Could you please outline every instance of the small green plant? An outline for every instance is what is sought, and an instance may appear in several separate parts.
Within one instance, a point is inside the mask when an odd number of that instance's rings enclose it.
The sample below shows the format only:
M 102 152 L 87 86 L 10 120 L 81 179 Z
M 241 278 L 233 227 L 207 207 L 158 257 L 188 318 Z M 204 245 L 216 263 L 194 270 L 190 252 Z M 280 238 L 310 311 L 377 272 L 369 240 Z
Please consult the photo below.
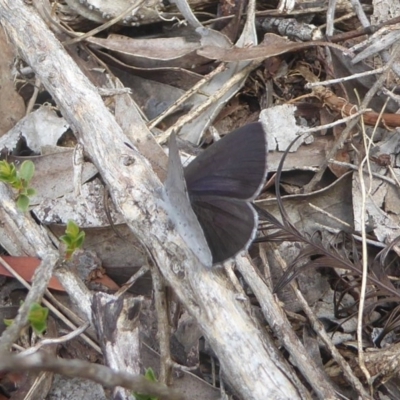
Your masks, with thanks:
M 61 236 L 60 239 L 66 246 L 66 259 L 70 258 L 76 249 L 82 248 L 85 237 L 85 232 L 81 231 L 78 225 L 72 220 L 68 220 L 65 235 Z
M 41 335 L 47 328 L 47 320 L 49 309 L 45 307 L 43 307 L 38 303 L 33 303 L 30 308 L 28 316 L 28 320 L 30 325 L 37 335 Z M 12 325 L 13 321 L 12 319 L 4 319 L 4 325 L 8 326 Z
M 13 163 L 9 163 L 3 159 L 0 163 L 0 181 L 7 183 L 13 187 L 18 192 L 18 196 L 16 202 L 17 206 L 20 210 L 24 212 L 28 210 L 29 204 L 29 197 L 34 196 L 36 192 L 33 188 L 29 187 L 32 178 L 35 170 L 35 166 L 33 162 L 29 160 L 23 162 L 18 170 Z
M 146 379 L 152 382 L 157 382 L 157 380 L 153 369 L 152 368 L 148 368 L 147 370 L 146 368 L 145 377 Z M 134 393 L 136 400 L 158 400 L 158 398 L 153 396 L 145 395 L 147 394 L 142 394 Z
M 47 321 L 49 310 L 48 308 L 44 307 L 37 303 L 33 303 L 30 309 L 28 317 L 31 326 L 35 332 L 39 335 L 41 335 L 47 328 Z

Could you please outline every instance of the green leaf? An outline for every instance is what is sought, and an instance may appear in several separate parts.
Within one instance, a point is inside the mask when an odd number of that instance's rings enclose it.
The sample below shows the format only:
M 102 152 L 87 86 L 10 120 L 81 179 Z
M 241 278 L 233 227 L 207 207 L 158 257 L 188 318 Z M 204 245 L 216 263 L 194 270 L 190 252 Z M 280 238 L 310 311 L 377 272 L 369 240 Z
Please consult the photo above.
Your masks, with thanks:
M 147 368 L 144 376 L 145 376 L 146 379 L 152 382 L 157 382 L 157 381 L 154 370 L 151 368 Z M 145 395 L 147 394 L 134 393 L 136 400 L 158 400 L 158 398 L 153 396 Z
M 20 181 L 20 180 L 17 176 L 17 172 L 14 164 L 12 162 L 11 164 L 4 160 L 0 162 L 0 180 L 6 183 L 8 183 L 14 186 L 16 183 Z
M 134 395 L 136 399 L 137 400 L 158 400 L 158 398 L 153 396 L 151 396 L 144 394 L 134 393 Z
M 39 304 L 37 303 L 33 303 L 31 307 L 29 312 L 28 319 L 32 327 L 38 334 L 42 334 L 47 328 L 47 319 L 49 311 L 49 309 L 45 307 L 43 307 Z
M 79 226 L 72 220 L 68 220 L 67 224 L 66 233 L 68 235 L 74 238 L 78 236 L 79 232 Z
M 83 231 L 81 231 L 75 241 L 75 244 L 77 248 L 81 248 L 83 245 L 85 237 L 85 232 Z
M 19 175 L 21 179 L 28 183 L 32 178 L 34 174 L 35 170 L 35 166 L 33 162 L 29 160 L 22 162 L 20 169 L 19 170 Z
M 73 242 L 72 238 L 71 237 L 67 235 L 64 235 L 59 238 L 66 246 L 71 246 Z
M 157 379 L 154 371 L 151 367 L 146 369 L 145 376 L 146 379 L 152 382 L 157 382 Z
M 77 249 L 82 247 L 85 237 L 85 232 L 81 231 L 78 226 L 73 220 L 67 221 L 66 234 L 60 237 L 60 239 L 66 246 L 65 253 L 68 260 L 71 256 Z
M 47 329 L 47 322 L 45 319 L 44 321 L 40 321 L 32 322 L 31 325 L 32 329 L 34 330 L 36 334 L 40 335 L 44 333 Z
M 35 196 L 36 194 L 36 190 L 32 188 L 28 188 L 26 191 L 26 195 L 30 197 Z
M 12 325 L 13 321 L 13 319 L 3 319 L 4 324 L 8 327 Z
M 26 195 L 22 194 L 20 196 L 19 194 L 16 204 L 17 204 L 17 208 L 23 212 L 25 212 L 28 210 L 29 206 L 29 199 Z
M 136 400 L 147 400 L 147 395 L 142 395 L 135 392 L 134 391 L 134 396 Z
M 15 171 L 15 167 L 11 162 L 11 164 L 4 160 L 3 160 L 1 161 L 0 162 L 0 176 L 8 176 L 13 175 L 13 168 Z
M 4 182 L 5 183 L 12 185 L 14 187 L 16 182 L 17 182 L 19 181 L 14 178 L 15 177 L 10 176 L 6 176 L 4 177 L 0 177 L 0 180 Z

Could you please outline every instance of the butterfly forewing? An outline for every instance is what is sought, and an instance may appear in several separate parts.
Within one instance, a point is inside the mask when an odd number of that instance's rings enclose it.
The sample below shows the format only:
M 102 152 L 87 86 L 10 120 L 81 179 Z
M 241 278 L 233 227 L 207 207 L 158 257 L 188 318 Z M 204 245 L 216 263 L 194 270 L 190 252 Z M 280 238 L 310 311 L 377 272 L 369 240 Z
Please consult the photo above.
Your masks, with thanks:
M 266 134 L 259 122 L 246 125 L 232 132 L 211 146 L 187 166 L 184 171 L 185 178 L 190 196 L 209 195 L 228 197 L 244 200 L 253 200 L 259 193 L 265 180 L 267 169 L 267 145 Z

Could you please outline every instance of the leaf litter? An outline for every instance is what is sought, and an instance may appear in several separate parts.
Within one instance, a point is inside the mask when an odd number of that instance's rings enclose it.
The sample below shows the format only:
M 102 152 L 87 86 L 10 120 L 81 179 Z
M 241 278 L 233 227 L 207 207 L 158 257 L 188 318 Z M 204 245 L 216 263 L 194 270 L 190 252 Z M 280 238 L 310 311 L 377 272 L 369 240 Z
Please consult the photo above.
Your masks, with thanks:
M 360 381 L 378 397 L 384 392 L 397 399 L 398 367 L 389 361 L 398 346 L 398 268 L 399 206 L 398 131 L 400 124 L 397 93 L 398 63 L 390 58 L 396 53 L 399 11 L 395 5 L 384 15 L 378 3 L 368 9 L 374 33 L 360 34 L 362 15 L 356 17 L 338 5 L 335 12 L 344 18 L 336 23 L 334 34 L 325 39 L 321 20 L 333 24 L 325 9 L 300 9 L 309 22 L 296 18 L 300 5 L 288 10 L 266 8 L 266 4 L 258 1 L 256 15 L 253 10 L 229 12 L 228 2 L 222 2 L 217 15 L 214 3 L 206 13 L 198 4 L 178 0 L 167 6 L 157 2 L 139 2 L 138 7 L 111 29 L 102 29 L 81 42 L 66 47 L 81 69 L 99 89 L 114 89 L 114 93 L 104 94 L 104 100 L 125 132 L 128 141 L 144 154 L 161 180 L 165 181 L 167 158 L 157 143 L 165 143 L 172 132 L 195 146 L 210 144 L 209 128 L 216 128 L 219 134 L 226 134 L 237 127 L 261 118 L 269 138 L 269 183 L 256 203 L 260 210 L 260 234 L 250 252 L 254 263 L 264 273 L 263 278 L 281 297 L 295 333 L 303 336 L 305 346 L 344 395 L 351 397 L 364 393 L 355 382 Z M 80 194 L 76 193 L 73 152 L 65 148 L 76 146 L 73 132 L 61 117 L 43 105 L 48 94 L 41 84 L 37 93 L 30 68 L 19 68 L 15 85 L 26 104 L 34 102 L 41 105 L 26 116 L 9 103 L 15 126 L 2 129 L 1 146 L 16 159 L 28 155 L 37 162 L 34 186 L 38 197 L 32 202 L 35 218 L 60 237 L 60 227 L 71 218 L 86 229 L 88 249 L 96 253 L 105 268 L 121 284 L 148 262 L 145 251 L 125 226 L 90 161 L 83 161 Z M 179 385 L 186 392 L 194 387 L 191 398 L 211 399 L 219 397 L 217 388 L 223 390 L 225 384 L 212 370 L 218 363 L 194 321 L 181 311 L 182 306 L 173 295 L 170 300 L 172 357 L 182 365 L 193 368 L 194 375 L 185 371 Z M 49 13 L 51 4 L 44 0 L 35 5 L 61 42 L 80 36 L 75 33 L 93 31 L 93 23 L 106 23 L 127 9 L 129 2 L 94 1 L 53 3 L 54 13 Z M 143 342 L 154 350 L 143 351 L 144 364 L 159 370 L 160 356 L 152 352 L 160 350 L 154 326 L 156 319 L 153 305 L 151 281 L 148 272 L 133 285 L 132 292 L 143 295 L 142 325 Z M 339 378 L 332 365 L 343 365 L 337 353 L 332 352 L 317 329 L 318 341 L 312 340 L 301 303 L 291 289 L 294 279 L 333 343 L 352 368 Z M 357 342 L 357 328 L 361 323 L 364 349 L 375 349 L 388 362 L 385 370 L 379 370 L 380 360 L 367 354 L 360 370 L 355 366 L 363 351 Z M 266 324 L 260 304 L 250 290 L 253 308 L 261 323 Z M 375 83 L 379 84 L 371 102 L 363 108 L 360 104 Z M 307 28 L 314 36 L 299 43 L 302 28 Z M 34 134 L 26 124 L 35 119 L 41 124 Z M 122 156 L 126 163 L 134 162 L 128 146 Z M 368 388 L 363 365 L 375 378 Z M 276 251 L 284 261 L 286 270 L 277 267 Z M 361 300 L 364 311 L 362 321 L 357 317 Z M 1 78 L 10 81 L 10 71 L 4 70 Z M 293 33 L 288 27 L 288 15 L 293 17 Z M 15 257 L 14 251 L 2 242 L 5 251 Z M 131 94 L 124 92 L 119 81 L 131 90 Z M 362 275 L 366 278 L 366 287 L 362 288 Z M 243 282 L 245 289 L 251 287 L 251 282 Z M 288 153 L 286 148 L 298 138 Z M 220 22 L 207 21 L 221 16 Z

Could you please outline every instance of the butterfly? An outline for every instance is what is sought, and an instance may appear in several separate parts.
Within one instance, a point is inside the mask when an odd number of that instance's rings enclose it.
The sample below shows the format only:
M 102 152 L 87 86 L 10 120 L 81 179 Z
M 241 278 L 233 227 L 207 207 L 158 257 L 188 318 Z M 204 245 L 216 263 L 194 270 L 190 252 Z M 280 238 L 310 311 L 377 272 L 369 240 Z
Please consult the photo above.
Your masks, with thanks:
M 199 222 L 212 255 L 212 264 L 220 263 L 237 255 L 240 251 L 248 249 L 256 234 L 258 223 L 258 215 L 251 203 L 259 194 L 265 182 L 267 173 L 267 154 L 268 150 L 266 134 L 261 123 L 255 122 L 244 126 L 228 134 L 200 154 L 184 169 L 183 173 L 191 206 Z

